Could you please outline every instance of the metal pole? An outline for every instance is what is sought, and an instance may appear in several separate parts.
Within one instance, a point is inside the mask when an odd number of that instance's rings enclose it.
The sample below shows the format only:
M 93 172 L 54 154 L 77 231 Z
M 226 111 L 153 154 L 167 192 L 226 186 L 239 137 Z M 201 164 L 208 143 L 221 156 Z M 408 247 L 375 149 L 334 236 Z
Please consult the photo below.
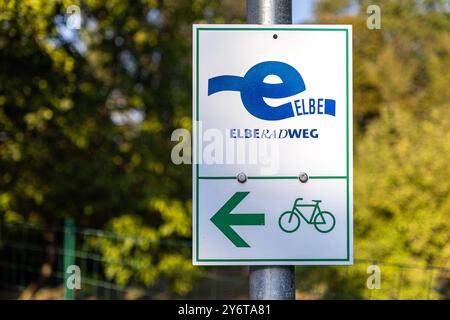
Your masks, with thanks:
M 295 266 L 254 266 L 249 268 L 249 293 L 250 299 L 257 300 L 295 300 Z M 292 0 L 247 0 L 247 23 L 252 24 L 292 24 Z
M 292 24 L 292 0 L 247 0 L 247 23 L 252 24 Z

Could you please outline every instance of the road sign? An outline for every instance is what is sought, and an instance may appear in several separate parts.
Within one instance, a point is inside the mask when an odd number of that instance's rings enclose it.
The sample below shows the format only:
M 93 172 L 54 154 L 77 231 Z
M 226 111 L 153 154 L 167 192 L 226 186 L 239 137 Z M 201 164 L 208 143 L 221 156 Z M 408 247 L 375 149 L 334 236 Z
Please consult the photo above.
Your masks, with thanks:
M 304 264 L 353 264 L 352 84 L 351 25 L 280 25 L 272 26 L 250 25 L 193 25 L 193 263 L 197 265 L 281 265 Z

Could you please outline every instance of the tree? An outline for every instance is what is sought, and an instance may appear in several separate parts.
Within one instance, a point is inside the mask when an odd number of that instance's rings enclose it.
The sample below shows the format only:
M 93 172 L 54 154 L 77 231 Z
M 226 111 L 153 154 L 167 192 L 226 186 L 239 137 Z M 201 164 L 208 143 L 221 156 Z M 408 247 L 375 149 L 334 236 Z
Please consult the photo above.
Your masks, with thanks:
M 1 0 L 0 5 L 0 131 L 1 142 L 0 175 L 0 212 L 6 220 L 22 220 L 60 226 L 65 217 L 74 217 L 78 227 L 107 228 L 120 235 L 127 234 L 141 239 L 135 241 L 118 237 L 95 244 L 103 252 L 132 262 L 128 268 L 117 269 L 112 262 L 106 264 L 106 274 L 123 284 L 133 276 L 150 285 L 161 273 L 174 280 L 175 290 L 180 293 L 188 292 L 192 279 L 192 267 L 188 248 L 169 248 L 153 244 L 163 242 L 167 239 L 177 240 L 189 239 L 191 232 L 191 184 L 189 167 L 172 165 L 170 158 L 170 135 L 175 127 L 191 128 L 191 24 L 197 22 L 230 22 L 241 14 L 242 7 L 228 1 L 223 4 L 231 10 L 220 12 L 219 1 L 197 0 L 193 1 L 157 0 L 125 1 L 81 1 L 80 6 L 83 22 L 80 30 L 70 30 L 66 23 L 66 9 L 74 3 L 67 1 Z
M 348 13 L 351 6 L 351 1 L 331 1 L 323 0 L 316 6 L 319 22 L 353 23 L 354 67 L 354 122 L 355 126 L 354 205 L 354 228 L 355 258 L 380 263 L 399 263 L 408 265 L 445 267 L 450 256 L 449 235 L 450 227 L 448 217 L 450 198 L 449 172 L 447 162 L 450 157 L 449 89 L 450 77 L 448 71 L 450 64 L 450 20 L 443 1 L 384 1 L 380 3 L 382 24 L 380 30 L 370 30 L 366 28 L 366 7 L 373 3 L 369 1 L 359 1 L 359 12 L 357 16 Z M 302 284 L 307 288 L 324 286 L 323 295 L 330 298 L 362 297 L 397 298 L 398 275 L 392 268 L 382 266 L 381 290 L 370 291 L 366 287 L 367 272 L 364 268 L 352 267 L 348 269 L 331 267 L 320 270 L 309 268 L 303 269 L 302 280 L 307 273 L 309 280 Z M 401 298 L 424 298 L 430 283 L 429 272 L 410 272 L 402 276 L 404 287 Z M 434 298 L 440 297 L 439 293 L 430 287 L 430 296 Z

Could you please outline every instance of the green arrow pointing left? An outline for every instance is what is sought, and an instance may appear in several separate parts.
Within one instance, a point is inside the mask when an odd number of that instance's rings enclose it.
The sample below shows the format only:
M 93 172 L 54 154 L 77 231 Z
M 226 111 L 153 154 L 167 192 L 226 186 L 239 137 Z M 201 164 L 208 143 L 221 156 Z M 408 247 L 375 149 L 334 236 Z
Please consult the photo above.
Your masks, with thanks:
M 211 219 L 215 226 L 237 247 L 251 247 L 230 227 L 233 225 L 248 225 L 246 226 L 255 225 L 265 225 L 265 218 L 264 213 L 245 214 L 241 213 L 237 213 L 231 214 L 231 212 L 250 192 L 236 192 L 217 212 Z

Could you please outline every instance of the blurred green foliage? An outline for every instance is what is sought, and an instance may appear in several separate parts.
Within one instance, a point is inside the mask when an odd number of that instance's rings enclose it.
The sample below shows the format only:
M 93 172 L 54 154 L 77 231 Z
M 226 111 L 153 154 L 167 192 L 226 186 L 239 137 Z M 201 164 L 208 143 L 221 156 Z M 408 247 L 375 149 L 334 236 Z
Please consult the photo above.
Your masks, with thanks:
M 83 19 L 81 30 L 69 30 L 66 25 L 66 9 L 73 1 L 15 0 L 0 0 L 0 214 L 8 220 L 61 225 L 64 217 L 74 217 L 78 227 L 105 228 L 118 236 L 91 243 L 106 257 L 105 274 L 112 280 L 124 284 L 134 279 L 151 286 L 159 276 L 167 277 L 176 293 L 185 294 L 192 288 L 196 273 L 190 262 L 190 249 L 161 245 L 170 240 L 189 240 L 191 236 L 191 167 L 172 165 L 170 158 L 170 136 L 174 128 L 191 128 L 191 23 L 243 23 L 245 1 L 108 0 L 84 0 L 79 2 Z M 319 0 L 316 7 L 317 21 L 321 23 L 344 23 L 353 25 L 355 171 L 355 258 L 427 265 L 448 266 L 449 255 L 450 171 L 447 164 L 450 154 L 450 20 L 445 1 L 359 1 L 356 15 L 349 0 Z M 326 292 L 351 292 L 352 296 L 369 297 L 371 293 L 365 289 L 366 270 L 343 267 L 299 268 L 301 286 L 320 288 L 322 297 L 330 297 Z M 381 30 L 367 30 L 365 9 L 372 3 L 381 7 Z M 406 298 L 415 298 L 423 288 L 420 275 L 405 274 Z M 383 284 L 394 286 L 396 281 L 388 270 L 383 270 Z M 126 259 L 130 263 L 120 267 L 114 261 Z M 377 293 L 378 298 L 391 298 L 382 290 Z M 351 278 L 342 276 L 351 269 Z
M 235 17 L 242 16 L 244 6 L 203 0 L 187 1 L 166 0 L 116 1 L 88 1 L 0 0 L 0 212 L 8 220 L 42 221 L 49 225 L 61 225 L 64 217 L 74 217 L 78 227 L 106 228 L 116 233 L 139 237 L 140 240 L 106 241 L 97 244 L 107 259 L 125 258 L 135 265 L 148 264 L 148 268 L 128 268 L 106 263 L 105 268 L 107 276 L 122 284 L 134 277 L 150 286 L 161 274 L 172 280 L 176 292 L 182 294 L 191 289 L 193 274 L 189 250 L 168 249 L 154 244 L 166 240 L 189 239 L 191 235 L 191 169 L 187 166 L 175 166 L 170 160 L 171 132 L 177 127 L 191 128 L 191 23 L 215 23 L 236 22 Z M 80 30 L 68 30 L 66 8 L 74 4 L 80 5 L 83 22 Z
M 450 18 L 446 1 L 359 1 L 359 15 L 349 16 L 344 12 L 351 7 L 351 1 L 322 0 L 316 8 L 318 22 L 353 24 L 354 108 L 354 258 L 372 260 L 374 264 L 384 261 L 414 265 L 448 267 L 450 258 L 450 172 L 448 164 L 450 157 Z M 394 298 L 391 290 L 403 282 L 402 298 L 407 299 L 422 297 L 428 281 L 428 274 L 408 272 L 399 280 L 394 273 L 380 265 L 382 273 L 382 290 L 368 290 L 365 286 L 366 270 L 353 268 L 332 267 L 322 269 L 306 268 L 300 274 L 305 286 L 323 286 L 323 297 L 329 297 L 326 292 L 336 292 L 336 286 L 345 292 L 364 298 Z M 366 29 L 366 7 L 375 4 L 381 8 L 381 30 Z M 438 298 L 436 292 L 429 297 Z

